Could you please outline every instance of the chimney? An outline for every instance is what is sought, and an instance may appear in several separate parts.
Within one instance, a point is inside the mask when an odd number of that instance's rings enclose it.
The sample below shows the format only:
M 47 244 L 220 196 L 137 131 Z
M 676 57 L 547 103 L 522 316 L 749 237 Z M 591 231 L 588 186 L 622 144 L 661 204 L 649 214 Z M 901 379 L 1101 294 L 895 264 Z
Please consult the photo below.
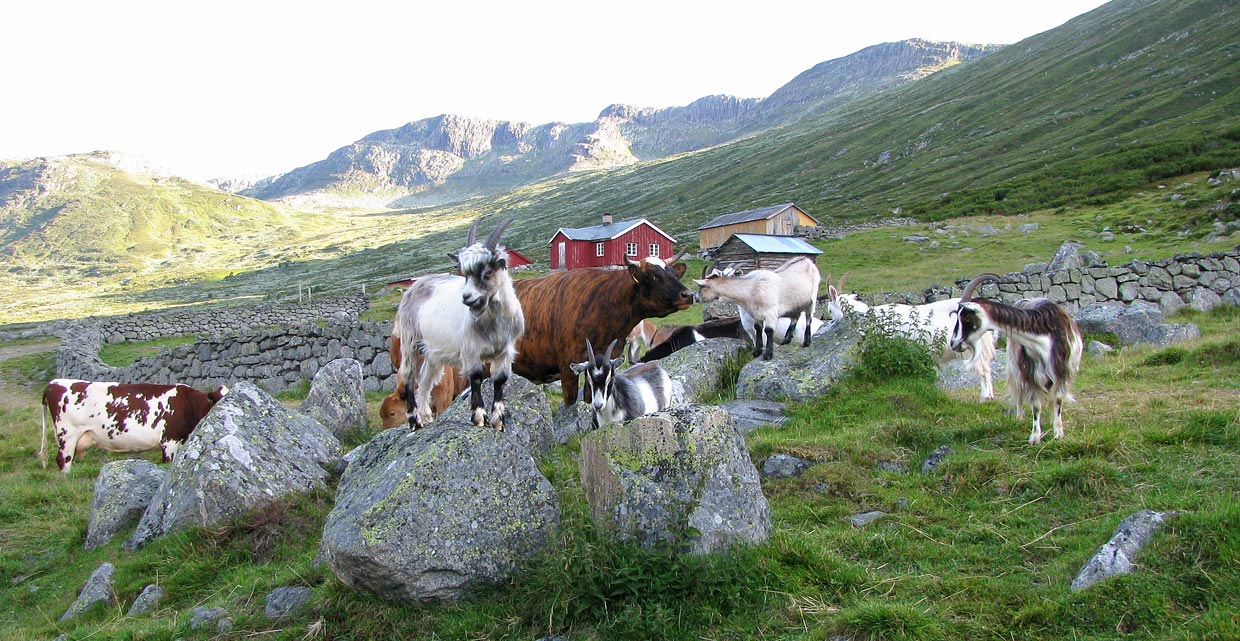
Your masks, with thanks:
M 613 217 L 611 213 L 604 213 L 602 216 L 602 223 L 606 225 L 607 224 L 611 224 L 613 221 Z

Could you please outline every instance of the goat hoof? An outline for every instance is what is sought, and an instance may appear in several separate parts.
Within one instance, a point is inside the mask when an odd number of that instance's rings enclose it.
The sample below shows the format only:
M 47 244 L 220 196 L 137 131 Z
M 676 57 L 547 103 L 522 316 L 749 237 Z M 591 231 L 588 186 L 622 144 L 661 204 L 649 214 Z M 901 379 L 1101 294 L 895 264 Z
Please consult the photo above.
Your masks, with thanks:
M 768 361 L 772 360 L 772 356 L 773 357 L 771 353 L 765 353 L 761 356 L 763 360 Z

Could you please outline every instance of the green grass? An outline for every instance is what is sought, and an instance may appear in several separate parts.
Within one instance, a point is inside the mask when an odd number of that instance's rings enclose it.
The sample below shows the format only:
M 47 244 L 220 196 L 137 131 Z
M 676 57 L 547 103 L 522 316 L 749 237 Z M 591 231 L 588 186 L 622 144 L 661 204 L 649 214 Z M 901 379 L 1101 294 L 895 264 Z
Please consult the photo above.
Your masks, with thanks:
M 880 360 L 900 355 L 887 378 L 847 378 L 819 399 L 790 407 L 786 425 L 755 430 L 747 439 L 755 465 L 779 451 L 819 462 L 799 477 L 762 481 L 773 515 L 774 534 L 767 543 L 707 557 L 685 557 L 617 542 L 592 526 L 577 471 L 578 444 L 558 448 L 538 464 L 561 498 L 564 524 L 554 544 L 517 579 L 455 603 L 395 605 L 345 587 L 324 566 L 314 564 L 319 531 L 332 503 L 330 491 L 303 496 L 212 529 L 163 537 L 135 553 L 120 552 L 119 540 L 92 552 L 81 550 L 94 476 L 114 456 L 92 450 L 77 462 L 70 478 L 40 469 L 34 456 L 38 419 L 36 400 L 0 409 L 0 565 L 10 579 L 0 584 L 0 624 L 15 641 L 57 637 L 165 640 L 213 637 L 187 628 L 188 612 L 194 605 L 226 606 L 236 626 L 227 638 L 454 639 L 532 639 L 558 632 L 574 639 L 904 639 L 1230 639 L 1240 630 L 1240 473 L 1240 311 L 1224 308 L 1210 314 L 1188 313 L 1172 320 L 1200 324 L 1202 341 L 1160 350 L 1144 345 L 1085 362 L 1077 388 L 1078 403 L 1066 408 L 1067 438 L 1031 447 L 1026 442 L 1030 422 L 1006 415 L 1000 403 L 976 403 L 971 391 L 943 393 L 880 336 L 871 337 Z M 1138 559 L 1138 571 L 1078 593 L 1067 588 L 1074 575 L 1120 521 L 1140 509 L 1180 512 Z M 97 609 L 66 625 L 56 622 L 90 572 L 105 560 L 117 565 L 119 610 Z M 309 613 L 292 621 L 271 622 L 262 615 L 264 594 L 282 585 L 306 585 L 314 590 Z M 126 618 L 121 612 L 144 585 L 158 580 L 170 593 L 154 617 Z M 942 444 L 954 450 L 934 473 L 920 474 L 920 462 Z M 848 515 L 881 509 L 887 516 L 859 530 L 845 521 Z M 902 463 L 909 472 L 880 471 L 883 461 Z M 382 394 L 368 396 L 373 411 Z
M 100 349 L 100 358 L 105 364 L 117 367 L 128 367 L 141 358 L 154 355 L 165 350 L 170 350 L 181 345 L 192 344 L 200 340 L 195 336 L 180 336 L 154 339 L 142 341 L 129 341 L 107 344 Z

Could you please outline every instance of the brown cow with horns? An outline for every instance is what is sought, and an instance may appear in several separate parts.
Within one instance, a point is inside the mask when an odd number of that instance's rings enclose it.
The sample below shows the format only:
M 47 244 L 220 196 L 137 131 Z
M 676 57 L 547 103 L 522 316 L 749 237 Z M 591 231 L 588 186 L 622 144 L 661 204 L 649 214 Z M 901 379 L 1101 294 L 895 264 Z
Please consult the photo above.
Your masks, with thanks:
M 691 306 L 696 301 L 695 294 L 679 282 L 685 271 L 685 265 L 676 262 L 683 256 L 683 252 L 667 261 L 649 256 L 639 262 L 627 261 L 626 269 L 586 268 L 554 273 L 542 278 L 515 280 L 514 287 L 525 313 L 525 333 L 517 344 L 518 355 L 513 364 L 513 372 L 536 383 L 547 383 L 560 377 L 565 406 L 572 406 L 577 400 L 579 380 L 570 365 L 586 360 L 586 341 L 604 346 L 615 340 L 624 340 L 635 324 L 646 318 L 663 317 Z

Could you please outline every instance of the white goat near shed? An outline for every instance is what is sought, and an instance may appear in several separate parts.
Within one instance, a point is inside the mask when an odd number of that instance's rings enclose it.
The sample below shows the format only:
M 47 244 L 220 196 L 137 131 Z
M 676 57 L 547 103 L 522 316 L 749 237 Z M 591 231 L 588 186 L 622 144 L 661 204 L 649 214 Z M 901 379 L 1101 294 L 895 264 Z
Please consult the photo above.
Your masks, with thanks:
M 919 305 L 891 304 L 870 307 L 853 294 L 840 294 L 848 273 L 840 277 L 838 288 L 828 280 L 828 312 L 834 321 L 842 319 L 847 310 L 862 314 L 872 311 L 879 316 L 888 316 L 892 318 L 901 334 L 913 340 L 929 340 L 932 356 L 938 366 L 942 367 L 956 360 L 965 360 L 967 368 L 975 374 L 979 382 L 981 402 L 994 399 L 992 375 L 992 364 L 996 350 L 994 332 L 986 332 L 968 345 L 968 353 L 953 349 L 948 341 L 956 321 L 955 314 L 961 299 L 956 298 Z
M 489 366 L 494 388 L 490 424 L 501 432 L 506 414 L 503 398 L 504 385 L 511 376 L 512 363 L 516 356 L 516 343 L 525 331 L 524 314 L 507 269 L 507 251 L 496 243 L 512 219 L 501 222 L 482 243 L 475 242 L 479 218 L 470 227 L 466 246 L 456 255 L 449 254 L 457 262 L 463 276 L 440 274 L 418 278 L 403 296 L 395 319 L 401 339 L 401 358 L 398 379 L 405 382 L 405 398 L 410 426 L 417 429 L 432 419 L 431 393 L 443 374 L 445 365 L 453 365 L 464 374 L 470 385 L 470 402 L 473 424 L 481 426 L 488 421 L 481 394 L 481 382 L 486 376 L 485 366 Z M 414 390 L 413 369 L 419 362 L 416 396 Z
M 959 303 L 950 341 L 951 349 L 960 350 L 976 346 L 978 338 L 1002 330 L 1008 338 L 1008 362 L 1007 369 L 1008 391 L 1018 415 L 1022 415 L 1025 407 L 1033 408 L 1033 423 L 1029 444 L 1036 444 L 1042 441 L 1041 417 L 1044 410 L 1054 407 L 1053 430 L 1055 439 L 1063 438 L 1062 404 L 1073 399 L 1071 385 L 1080 368 L 1083 349 L 1082 334 L 1073 317 L 1047 298 L 1021 300 L 1014 305 L 984 299 L 972 300 L 974 288 L 986 280 L 999 280 L 999 276 L 985 272 L 966 284 Z
M 625 358 L 610 359 L 610 355 L 619 339 L 612 341 L 605 352 L 596 355 L 588 338 L 586 344 L 588 361 L 570 366 L 577 374 L 586 374 L 586 383 L 590 391 L 594 414 L 593 423 L 595 428 L 607 423 L 625 421 L 666 408 L 671 404 L 672 383 L 668 374 L 657 364 L 647 363 L 636 365 L 618 374 L 616 371 Z
M 812 333 L 812 319 L 816 310 L 817 296 L 821 275 L 814 261 L 802 256 L 788 261 L 775 270 L 758 269 L 738 277 L 730 277 L 715 273 L 694 282 L 699 286 L 702 302 L 708 302 L 721 298 L 736 303 L 739 307 L 742 327 L 754 343 L 754 357 L 761 355 L 765 361 L 773 357 L 774 334 L 780 317 L 798 321 L 805 317 L 803 346 L 809 346 Z M 797 323 L 791 322 L 781 345 L 790 342 Z

